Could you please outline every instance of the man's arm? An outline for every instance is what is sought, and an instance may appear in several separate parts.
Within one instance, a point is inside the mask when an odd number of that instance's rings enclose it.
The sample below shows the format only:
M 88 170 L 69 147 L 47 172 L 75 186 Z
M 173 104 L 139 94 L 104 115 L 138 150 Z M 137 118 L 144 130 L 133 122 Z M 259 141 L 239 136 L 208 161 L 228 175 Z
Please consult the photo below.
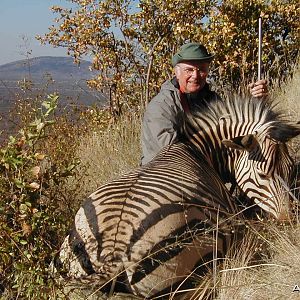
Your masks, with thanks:
M 164 146 L 172 144 L 177 141 L 178 137 L 178 125 L 176 122 L 176 110 L 163 101 L 156 101 L 153 99 L 148 106 L 145 112 L 142 125 L 142 150 L 143 154 L 142 160 L 142 164 L 144 164 L 151 160 Z

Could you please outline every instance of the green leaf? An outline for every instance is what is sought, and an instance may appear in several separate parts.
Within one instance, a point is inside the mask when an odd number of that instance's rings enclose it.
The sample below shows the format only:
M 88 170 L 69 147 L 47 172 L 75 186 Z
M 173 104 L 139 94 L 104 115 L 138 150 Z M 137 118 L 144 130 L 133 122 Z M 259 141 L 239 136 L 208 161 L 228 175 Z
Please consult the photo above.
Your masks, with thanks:
M 18 189 L 19 187 L 20 189 L 25 187 L 25 183 L 19 179 L 15 178 L 17 179 L 14 179 L 14 183 Z
M 42 106 L 47 109 L 49 109 L 51 107 L 51 103 L 47 101 L 43 101 L 45 102 L 42 102 Z
M 24 213 L 28 211 L 28 206 L 26 204 L 22 203 L 21 205 L 20 203 L 19 209 L 21 213 Z

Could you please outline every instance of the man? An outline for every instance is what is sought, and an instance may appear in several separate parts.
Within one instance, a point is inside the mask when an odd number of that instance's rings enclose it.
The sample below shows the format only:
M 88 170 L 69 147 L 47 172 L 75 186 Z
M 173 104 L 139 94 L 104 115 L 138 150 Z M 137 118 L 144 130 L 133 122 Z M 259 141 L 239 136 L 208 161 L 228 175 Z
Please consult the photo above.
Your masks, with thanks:
M 175 76 L 172 80 L 167 80 L 161 87 L 161 91 L 150 102 L 145 112 L 142 127 L 142 166 L 150 161 L 164 146 L 169 145 L 177 141 L 179 137 L 180 120 L 179 115 L 182 111 L 187 112 L 195 105 L 206 104 L 221 98 L 215 92 L 211 91 L 209 86 L 206 81 L 209 71 L 209 66 L 214 56 L 208 53 L 206 48 L 202 45 L 198 43 L 189 43 L 183 45 L 178 52 L 172 57 L 172 65 L 174 66 Z M 260 80 L 255 83 L 249 85 L 251 95 L 258 98 L 268 96 L 267 88 L 265 80 Z

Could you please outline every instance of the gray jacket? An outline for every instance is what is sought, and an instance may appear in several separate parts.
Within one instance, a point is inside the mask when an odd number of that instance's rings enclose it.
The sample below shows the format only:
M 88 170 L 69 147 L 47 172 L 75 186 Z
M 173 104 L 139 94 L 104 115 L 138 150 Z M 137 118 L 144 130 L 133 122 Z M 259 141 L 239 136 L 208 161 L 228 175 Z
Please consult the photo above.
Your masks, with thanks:
M 160 91 L 149 103 L 145 112 L 142 125 L 142 134 L 141 138 L 142 148 L 142 159 L 141 164 L 143 165 L 149 162 L 164 146 L 172 144 L 179 139 L 182 117 L 180 117 L 184 110 L 180 98 L 180 93 L 177 80 L 174 78 L 171 80 L 167 80 L 161 87 Z M 199 93 L 192 95 L 186 95 L 186 99 L 190 109 L 192 109 L 195 105 L 205 101 L 209 102 L 214 99 L 219 99 L 219 96 L 214 92 L 210 91 L 209 87 L 207 84 Z

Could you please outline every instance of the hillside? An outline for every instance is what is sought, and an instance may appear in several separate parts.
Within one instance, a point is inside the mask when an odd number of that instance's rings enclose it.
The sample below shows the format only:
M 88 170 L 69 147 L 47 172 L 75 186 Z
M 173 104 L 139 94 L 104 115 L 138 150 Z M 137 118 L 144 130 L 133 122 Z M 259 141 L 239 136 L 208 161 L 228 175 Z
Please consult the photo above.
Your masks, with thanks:
M 90 62 L 86 61 L 82 61 L 79 66 L 73 63 L 73 59 L 69 57 L 61 57 L 44 56 L 40 57 L 37 57 L 26 60 L 20 60 L 2 65 L 0 65 L 0 80 L 8 80 L 15 81 L 20 80 L 24 77 L 39 81 L 47 74 L 51 74 L 54 80 L 64 81 L 75 80 L 77 81 L 90 78 L 92 77 L 93 73 L 89 70 Z
M 8 111 L 16 97 L 17 94 L 22 92 L 18 83 L 25 79 L 33 81 L 30 91 L 26 91 L 26 96 L 34 96 L 35 93 L 52 93 L 57 92 L 60 96 L 63 102 L 71 100 L 80 106 L 87 106 L 95 104 L 103 105 L 106 101 L 106 97 L 99 92 L 94 91 L 88 88 L 86 84 L 86 80 L 93 77 L 94 73 L 89 70 L 90 62 L 86 61 L 82 61 L 79 66 L 73 63 L 73 59 L 69 57 L 54 57 L 47 56 L 43 57 L 38 57 L 26 60 L 21 60 L 6 64 L 0 66 L 0 103 L 1 111 Z

